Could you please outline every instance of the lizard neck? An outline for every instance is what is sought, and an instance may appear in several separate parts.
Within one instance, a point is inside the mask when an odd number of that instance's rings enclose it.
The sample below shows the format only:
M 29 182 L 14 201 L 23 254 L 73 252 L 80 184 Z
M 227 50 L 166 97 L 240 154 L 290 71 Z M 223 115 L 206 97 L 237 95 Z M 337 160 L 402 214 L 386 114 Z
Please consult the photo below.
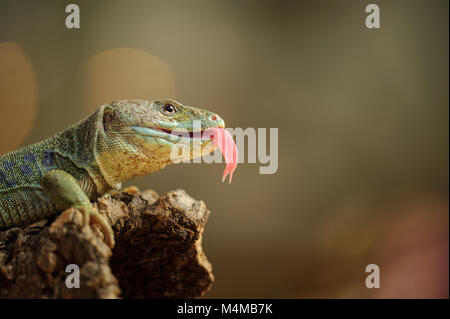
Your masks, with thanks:
M 90 181 L 82 180 L 78 180 L 81 186 L 90 184 L 89 192 L 101 195 L 112 189 L 117 189 L 121 187 L 120 183 L 113 179 L 109 178 L 109 175 L 104 173 L 101 164 L 98 160 L 99 155 L 103 137 L 103 132 L 102 115 L 103 111 L 98 109 L 90 116 L 85 119 L 80 121 L 57 135 L 51 140 L 57 145 L 53 148 L 63 156 L 69 159 L 72 164 L 86 172 L 86 178 Z M 95 186 L 95 191 L 93 191 L 92 182 Z

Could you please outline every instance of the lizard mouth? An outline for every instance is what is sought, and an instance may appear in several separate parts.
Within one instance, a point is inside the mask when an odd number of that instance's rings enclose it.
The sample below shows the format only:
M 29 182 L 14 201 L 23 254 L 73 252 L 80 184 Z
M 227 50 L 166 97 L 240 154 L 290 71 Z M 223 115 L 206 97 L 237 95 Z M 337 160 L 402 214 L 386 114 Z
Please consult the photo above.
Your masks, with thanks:
M 198 131 L 183 131 L 173 130 L 155 127 L 139 126 L 130 126 L 131 129 L 137 133 L 143 136 L 153 137 L 160 138 L 181 139 L 185 139 L 207 141 L 211 141 L 209 134 L 208 136 L 203 137 L 204 132 L 210 128 Z M 221 127 L 216 127 L 219 128 Z
M 187 136 L 188 134 L 190 139 L 201 139 L 202 136 L 205 130 L 197 131 L 196 132 L 190 131 L 179 131 L 166 129 L 158 128 L 152 128 L 152 129 L 161 131 L 167 134 L 177 136 L 184 137 L 189 137 Z

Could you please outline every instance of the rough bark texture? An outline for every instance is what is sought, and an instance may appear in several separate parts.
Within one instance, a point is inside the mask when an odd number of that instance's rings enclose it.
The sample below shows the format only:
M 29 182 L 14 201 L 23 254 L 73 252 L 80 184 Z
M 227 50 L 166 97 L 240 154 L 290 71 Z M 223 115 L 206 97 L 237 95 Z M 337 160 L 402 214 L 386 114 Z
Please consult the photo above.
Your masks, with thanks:
M 115 234 L 116 245 L 112 251 L 105 243 L 101 231 L 95 226 L 84 226 L 81 212 L 74 209 L 66 210 L 53 221 L 44 221 L 24 227 L 18 227 L 0 232 L 0 298 L 193 298 L 203 295 L 210 287 L 214 280 L 211 267 L 202 250 L 202 235 L 205 224 L 210 213 L 203 202 L 194 200 L 182 190 L 170 192 L 160 197 L 153 191 L 140 192 L 132 188 L 127 191 L 99 198 L 95 204 L 111 224 Z M 79 265 L 80 272 L 80 288 L 67 288 L 66 281 L 71 272 L 66 272 L 66 267 L 71 264 Z

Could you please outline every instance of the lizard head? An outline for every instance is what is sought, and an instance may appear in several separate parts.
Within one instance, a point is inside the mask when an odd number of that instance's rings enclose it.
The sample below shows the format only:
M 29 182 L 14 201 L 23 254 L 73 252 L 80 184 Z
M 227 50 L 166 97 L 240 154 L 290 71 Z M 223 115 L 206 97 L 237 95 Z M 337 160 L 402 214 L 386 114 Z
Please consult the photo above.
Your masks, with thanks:
M 209 111 L 184 105 L 172 99 L 162 99 L 153 101 L 139 100 L 119 100 L 103 106 L 99 109 L 102 117 L 102 124 L 103 128 L 99 148 L 99 161 L 108 173 L 117 175 L 112 179 L 119 181 L 145 175 L 161 169 L 166 165 L 175 162 L 187 160 L 209 153 L 216 148 L 209 137 L 202 137 L 203 131 L 213 128 L 222 128 L 226 125 L 220 116 Z

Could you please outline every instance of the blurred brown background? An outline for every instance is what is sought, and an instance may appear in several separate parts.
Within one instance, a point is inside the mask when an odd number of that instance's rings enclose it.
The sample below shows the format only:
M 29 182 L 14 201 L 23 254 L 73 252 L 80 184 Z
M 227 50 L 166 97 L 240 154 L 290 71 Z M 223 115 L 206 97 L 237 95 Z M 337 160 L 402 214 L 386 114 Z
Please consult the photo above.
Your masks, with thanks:
M 183 187 L 195 198 L 204 200 L 212 212 L 204 238 L 206 253 L 214 268 L 216 282 L 206 297 L 253 297 L 257 298 L 346 297 L 448 297 L 449 90 L 448 1 L 376 1 L 381 10 L 381 29 L 368 29 L 364 26 L 366 1 L 74 1 L 81 9 L 81 28 L 69 30 L 65 26 L 67 1 L 10 1 L 0 0 L 0 154 L 48 137 L 89 114 L 95 107 L 119 98 L 141 98 L 174 97 L 183 103 L 203 107 L 221 114 L 229 127 L 279 127 L 279 168 L 275 175 L 258 175 L 258 164 L 239 164 L 231 185 L 219 183 L 224 164 L 194 164 L 172 165 L 162 171 L 129 183 L 144 188 L 152 188 L 161 193 Z M 365 266 L 372 263 L 379 264 L 381 271 L 381 289 L 365 288 Z

